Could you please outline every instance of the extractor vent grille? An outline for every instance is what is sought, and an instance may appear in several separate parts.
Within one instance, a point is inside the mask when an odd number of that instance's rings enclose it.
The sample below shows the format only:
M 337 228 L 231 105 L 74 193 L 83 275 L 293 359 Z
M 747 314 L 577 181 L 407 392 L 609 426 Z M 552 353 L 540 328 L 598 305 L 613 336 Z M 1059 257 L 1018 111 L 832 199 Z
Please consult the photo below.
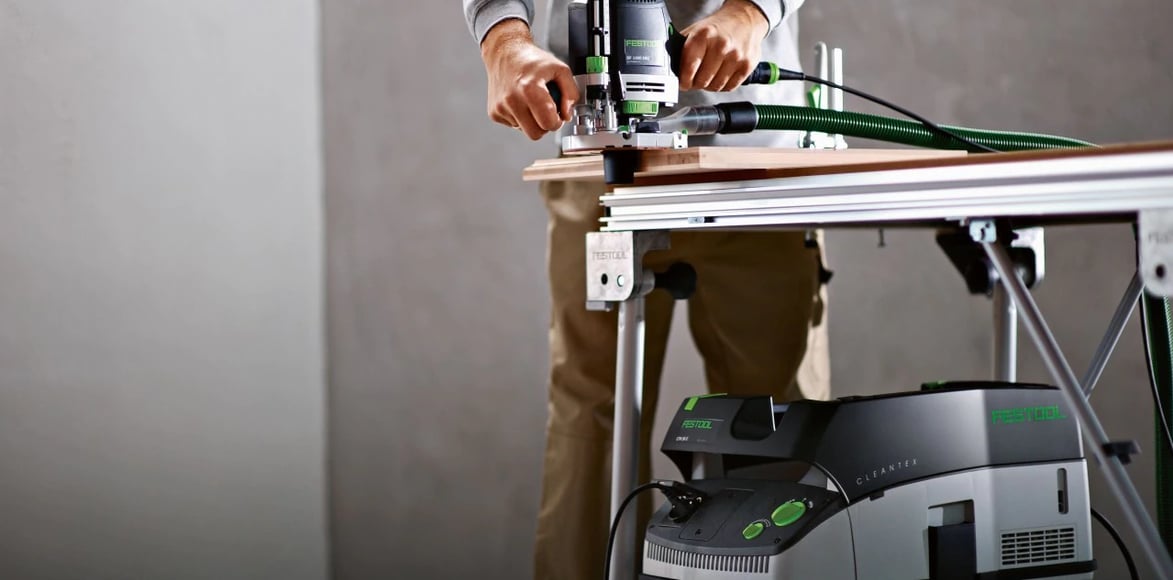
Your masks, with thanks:
M 697 569 L 727 572 L 752 573 L 764 574 L 769 572 L 769 556 L 736 556 L 699 554 L 662 546 L 649 542 L 647 554 L 649 558 L 665 563 Z
M 1030 565 L 1042 563 L 1069 560 L 1074 560 L 1076 556 L 1075 527 L 1064 527 L 1010 532 L 1002 532 L 1001 540 L 1002 565 Z

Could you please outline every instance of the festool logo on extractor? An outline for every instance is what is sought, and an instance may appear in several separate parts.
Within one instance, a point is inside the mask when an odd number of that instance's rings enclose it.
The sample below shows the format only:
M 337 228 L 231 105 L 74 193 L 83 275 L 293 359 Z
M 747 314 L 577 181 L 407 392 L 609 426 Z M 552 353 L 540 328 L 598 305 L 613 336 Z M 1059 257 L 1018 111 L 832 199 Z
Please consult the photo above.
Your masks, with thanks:
M 701 419 L 690 419 L 682 421 L 682 429 L 701 429 L 712 430 L 712 421 Z
M 656 47 L 662 43 L 653 40 L 625 39 L 625 46 L 632 47 Z
M 1006 424 L 1026 422 L 1055 421 L 1068 418 L 1061 410 L 1057 404 L 1053 406 L 1021 407 L 1016 408 L 996 409 L 991 411 L 991 419 L 993 424 Z

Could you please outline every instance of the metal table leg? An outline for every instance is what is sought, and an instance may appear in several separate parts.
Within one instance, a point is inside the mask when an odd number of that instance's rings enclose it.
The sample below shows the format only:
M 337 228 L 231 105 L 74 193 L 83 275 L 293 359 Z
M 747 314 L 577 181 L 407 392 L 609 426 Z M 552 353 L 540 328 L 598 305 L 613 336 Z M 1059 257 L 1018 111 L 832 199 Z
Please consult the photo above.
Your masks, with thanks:
M 1133 529 L 1146 557 L 1160 578 L 1173 580 L 1173 562 L 1126 471 L 1120 458 L 1107 452 L 1106 446 L 1111 442 L 1084 395 L 1079 383 L 1022 279 L 1015 270 L 1007 251 L 995 242 L 983 241 L 982 245 L 1013 300 L 1019 308 L 1023 322 L 1039 350 L 1040 355 L 1064 396 L 1065 401 L 1078 418 L 1084 438 L 1102 469 L 1111 490 L 1120 503 L 1128 523 Z
M 1017 308 L 1008 295 L 1004 285 L 1000 281 L 995 283 L 993 300 L 994 308 L 994 344 L 993 363 L 995 380 L 1011 382 L 1016 381 L 1017 369 Z
M 1141 276 L 1138 270 L 1134 275 L 1119 304 L 1116 309 L 1106 332 L 1081 383 L 1083 388 L 1084 395 L 1089 396 L 1100 378 L 1106 365 L 1118 342 L 1128 321 L 1131 317 L 1141 296 L 1143 285 Z
M 612 454 L 611 516 L 613 521 L 623 500 L 635 486 L 638 470 L 639 432 L 642 398 L 645 336 L 644 297 L 636 297 L 618 304 L 618 330 Z M 635 564 L 635 541 L 634 510 L 629 510 L 617 528 L 609 576 L 613 580 L 631 579 Z

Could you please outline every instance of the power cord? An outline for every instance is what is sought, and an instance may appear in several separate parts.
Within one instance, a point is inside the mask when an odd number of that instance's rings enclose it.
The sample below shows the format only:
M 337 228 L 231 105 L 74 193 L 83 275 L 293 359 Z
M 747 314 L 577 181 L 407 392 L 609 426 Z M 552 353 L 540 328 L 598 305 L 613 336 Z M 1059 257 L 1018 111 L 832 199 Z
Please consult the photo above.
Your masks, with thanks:
M 620 504 L 610 527 L 603 573 L 604 580 L 609 580 L 611 560 L 614 542 L 619 523 L 628 504 L 642 492 L 654 489 L 659 489 L 673 506 L 669 513 L 669 518 L 675 522 L 683 521 L 692 515 L 700 504 L 708 498 L 706 493 L 679 482 L 667 480 L 659 480 L 640 485 L 633 489 Z
M 969 147 L 971 151 L 995 153 L 999 151 L 966 138 L 946 129 L 931 121 L 905 108 L 860 90 L 801 72 L 778 67 L 779 80 L 800 80 L 820 84 L 852 94 L 898 112 L 923 124 L 930 130 L 943 136 L 957 141 Z
M 1150 314 L 1143 295 L 1141 301 L 1141 324 L 1146 364 L 1149 371 L 1149 381 L 1154 403 L 1164 435 L 1164 442 L 1168 447 L 1168 451 L 1173 455 L 1173 433 L 1170 428 L 1165 410 L 1162 404 L 1157 384 L 1156 369 L 1150 353 L 1150 338 L 1147 322 Z M 1158 316 L 1164 315 L 1164 313 L 1158 312 L 1152 314 Z
M 1105 528 L 1117 545 L 1121 552 L 1128 568 L 1132 580 L 1139 580 L 1139 574 L 1131 554 L 1117 531 L 1111 523 L 1099 512 L 1095 508 L 1090 508 L 1091 515 Z

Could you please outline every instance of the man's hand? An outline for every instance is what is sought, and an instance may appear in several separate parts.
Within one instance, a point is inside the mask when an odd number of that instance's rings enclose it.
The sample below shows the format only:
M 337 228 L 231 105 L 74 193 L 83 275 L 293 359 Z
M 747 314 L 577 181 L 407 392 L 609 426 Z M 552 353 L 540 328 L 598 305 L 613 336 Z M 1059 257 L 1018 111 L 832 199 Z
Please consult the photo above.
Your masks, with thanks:
M 740 86 L 759 62 L 762 42 L 769 29 L 768 21 L 763 13 L 753 4 L 747 0 L 726 0 L 720 9 L 682 31 L 687 38 L 682 50 L 679 81 L 681 90 L 700 89 L 714 91 L 730 91 Z
M 501 22 L 490 29 L 480 46 L 488 78 L 488 115 L 494 122 L 521 129 L 531 140 L 539 140 L 546 132 L 558 130 L 563 122 L 570 119 L 573 103 L 578 99 L 578 92 L 570 68 L 551 54 L 534 44 L 528 25 L 523 21 L 512 19 Z M 550 81 L 555 82 L 561 90 L 562 102 L 556 105 L 546 85 Z

